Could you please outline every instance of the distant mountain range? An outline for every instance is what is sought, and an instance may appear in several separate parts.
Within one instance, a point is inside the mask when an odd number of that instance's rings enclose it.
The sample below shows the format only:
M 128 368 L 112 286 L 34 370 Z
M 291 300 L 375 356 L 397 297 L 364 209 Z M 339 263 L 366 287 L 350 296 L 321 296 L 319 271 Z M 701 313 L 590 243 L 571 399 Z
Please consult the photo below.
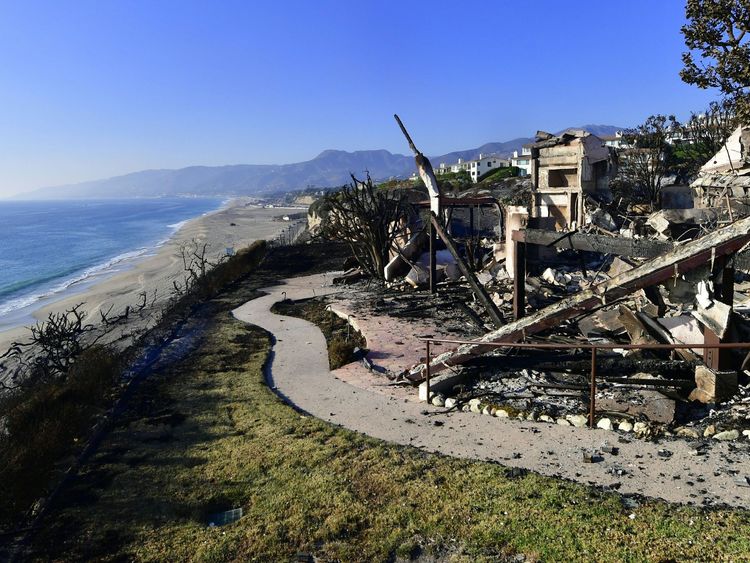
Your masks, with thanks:
M 383 149 L 349 152 L 338 150 L 326 150 L 310 161 L 280 165 L 257 165 L 195 166 L 174 170 L 145 170 L 111 178 L 39 189 L 19 196 L 24 199 L 189 196 L 251 196 L 270 195 L 312 187 L 332 187 L 342 185 L 350 181 L 350 172 L 361 177 L 368 171 L 375 180 L 409 176 L 415 169 L 413 157 L 391 153 Z M 518 138 L 509 141 L 488 143 L 476 148 L 429 157 L 435 168 L 441 163 L 451 164 L 459 159 L 470 160 L 482 154 L 495 154 L 506 158 L 525 143 L 533 142 L 533 138 Z M 604 125 L 587 125 L 579 127 L 597 135 L 610 135 L 623 128 Z

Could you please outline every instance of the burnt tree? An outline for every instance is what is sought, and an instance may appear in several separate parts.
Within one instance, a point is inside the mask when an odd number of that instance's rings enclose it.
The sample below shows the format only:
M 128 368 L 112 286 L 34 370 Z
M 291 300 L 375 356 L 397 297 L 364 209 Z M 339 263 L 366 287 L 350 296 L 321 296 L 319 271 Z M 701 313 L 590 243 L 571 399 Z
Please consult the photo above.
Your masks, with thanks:
M 406 232 L 406 219 L 410 213 L 410 207 L 404 193 L 400 191 L 381 189 L 375 186 L 368 173 L 367 179 L 363 182 L 352 175 L 352 183 L 331 194 L 327 195 L 324 204 L 328 211 L 321 227 L 320 236 L 332 240 L 346 241 L 363 271 L 375 278 L 384 279 L 384 268 L 390 258 L 390 253 L 397 238 Z

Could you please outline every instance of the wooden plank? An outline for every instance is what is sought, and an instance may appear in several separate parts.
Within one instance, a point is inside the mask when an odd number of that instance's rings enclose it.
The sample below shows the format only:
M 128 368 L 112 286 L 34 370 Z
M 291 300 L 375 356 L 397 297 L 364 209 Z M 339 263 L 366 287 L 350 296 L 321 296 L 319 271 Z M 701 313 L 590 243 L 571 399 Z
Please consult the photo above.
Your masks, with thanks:
M 444 242 L 456 261 L 462 273 L 466 278 L 475 294 L 490 316 L 495 326 L 499 328 L 505 324 L 502 316 L 495 304 L 478 281 L 476 277 L 463 260 L 458 251 L 452 239 L 444 230 L 440 224 L 436 215 L 431 212 L 431 222 L 434 229 Z

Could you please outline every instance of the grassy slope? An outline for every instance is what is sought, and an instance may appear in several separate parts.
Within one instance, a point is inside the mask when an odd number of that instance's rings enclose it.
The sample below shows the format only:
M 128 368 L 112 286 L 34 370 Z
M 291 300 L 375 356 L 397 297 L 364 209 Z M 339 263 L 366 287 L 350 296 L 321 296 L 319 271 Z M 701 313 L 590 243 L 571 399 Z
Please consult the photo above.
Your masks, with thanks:
M 62 498 L 35 543 L 35 558 L 65 560 L 242 560 L 285 561 L 301 551 L 310 552 L 324 560 L 379 561 L 426 551 L 465 560 L 494 560 L 517 551 L 546 560 L 741 559 L 750 551 L 750 520 L 746 511 L 701 511 L 650 502 L 634 510 L 624 510 L 618 497 L 558 480 L 531 475 L 511 479 L 499 465 L 433 456 L 412 448 L 393 446 L 303 416 L 284 404 L 265 386 L 261 369 L 270 344 L 265 333 L 233 320 L 226 309 L 249 292 L 249 284 L 225 299 L 202 346 L 185 361 L 150 379 L 140 390 L 128 413 Z M 238 523 L 218 528 L 206 527 L 207 513 L 242 506 L 246 514 Z

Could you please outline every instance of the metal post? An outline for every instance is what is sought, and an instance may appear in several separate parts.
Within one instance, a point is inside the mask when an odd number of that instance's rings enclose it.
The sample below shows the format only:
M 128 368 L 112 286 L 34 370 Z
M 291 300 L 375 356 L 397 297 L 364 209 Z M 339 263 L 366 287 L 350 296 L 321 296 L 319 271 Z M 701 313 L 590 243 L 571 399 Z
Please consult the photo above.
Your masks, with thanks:
M 514 290 L 513 307 L 514 319 L 517 320 L 525 316 L 525 309 L 526 295 L 525 288 L 526 266 L 526 244 L 518 241 L 511 242 L 515 247 L 514 258 L 514 273 L 513 286 Z
M 596 383 L 596 368 L 597 354 L 596 356 L 597 348 L 592 346 L 591 351 L 591 363 L 590 386 L 590 400 L 589 423 L 590 428 L 594 428 L 595 422 L 595 405 Z
M 436 255 L 435 230 L 432 222 L 430 219 L 428 226 L 429 248 L 429 289 L 431 294 L 436 294 Z
M 427 403 L 430 403 L 430 387 L 431 369 L 430 365 L 431 361 L 430 340 L 426 340 L 426 381 L 425 379 L 426 386 L 426 391 Z

